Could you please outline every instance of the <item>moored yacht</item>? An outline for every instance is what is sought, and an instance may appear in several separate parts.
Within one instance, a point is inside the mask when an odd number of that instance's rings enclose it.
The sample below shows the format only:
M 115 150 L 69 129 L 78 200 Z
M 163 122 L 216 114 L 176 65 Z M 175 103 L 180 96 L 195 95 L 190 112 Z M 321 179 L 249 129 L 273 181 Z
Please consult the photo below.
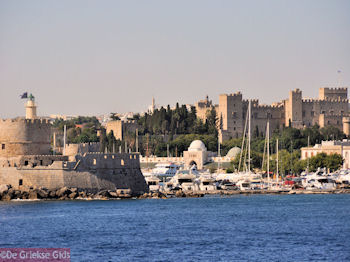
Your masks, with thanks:
M 217 189 L 216 182 L 214 178 L 209 175 L 211 174 L 202 174 L 198 179 L 198 189 L 201 191 L 213 191 Z
M 196 176 L 190 171 L 192 170 L 178 170 L 175 175 L 170 180 L 170 181 L 165 184 L 165 190 L 175 190 L 190 191 L 194 191 L 196 188 L 195 182 Z
M 160 181 L 161 181 L 158 177 L 154 176 L 145 176 L 145 179 L 147 184 L 149 188 L 149 191 L 154 192 L 159 192 L 160 190 Z
M 143 173 L 145 177 L 148 176 L 167 177 L 173 177 L 176 173 L 179 170 L 180 166 L 173 163 L 159 163 L 157 164 L 156 164 L 155 168 L 149 171 L 147 171 L 143 172 Z
M 327 176 L 325 169 L 318 169 L 315 173 L 303 175 L 302 180 L 302 184 L 305 189 L 310 190 L 316 189 L 325 190 L 332 190 L 336 189 L 336 184 L 334 180 L 331 177 Z

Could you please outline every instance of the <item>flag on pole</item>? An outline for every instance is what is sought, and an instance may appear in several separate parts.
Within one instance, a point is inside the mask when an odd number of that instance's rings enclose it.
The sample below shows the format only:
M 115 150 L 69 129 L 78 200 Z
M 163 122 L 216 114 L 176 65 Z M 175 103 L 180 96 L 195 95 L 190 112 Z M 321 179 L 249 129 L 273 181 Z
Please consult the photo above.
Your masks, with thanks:
M 21 100 L 22 99 L 28 98 L 28 93 L 26 92 L 21 95 L 20 96 Z

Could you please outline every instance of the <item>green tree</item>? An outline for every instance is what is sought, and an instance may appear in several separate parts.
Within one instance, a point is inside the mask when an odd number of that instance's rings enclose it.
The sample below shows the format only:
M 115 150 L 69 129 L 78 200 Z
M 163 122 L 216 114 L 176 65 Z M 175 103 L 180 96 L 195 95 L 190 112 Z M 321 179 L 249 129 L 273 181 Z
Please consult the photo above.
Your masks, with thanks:
M 326 164 L 327 168 L 329 168 L 331 172 L 335 171 L 342 167 L 344 161 L 341 155 L 339 154 L 331 154 L 327 156 L 326 160 Z
M 218 119 L 215 108 L 213 106 L 209 112 L 208 110 L 206 117 L 207 117 L 206 122 L 207 130 L 208 134 L 212 134 L 216 136 L 218 135 L 218 131 L 217 129 L 218 123 Z

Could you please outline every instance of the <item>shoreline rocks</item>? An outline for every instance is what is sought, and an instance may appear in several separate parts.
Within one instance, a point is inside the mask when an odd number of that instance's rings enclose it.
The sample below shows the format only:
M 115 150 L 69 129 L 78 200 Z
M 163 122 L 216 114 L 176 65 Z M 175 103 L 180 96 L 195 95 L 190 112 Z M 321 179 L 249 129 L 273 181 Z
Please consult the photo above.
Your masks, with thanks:
M 30 187 L 19 190 L 12 188 L 11 185 L 0 185 L 0 201 L 21 200 L 85 200 L 98 200 L 121 199 L 125 199 L 135 197 L 135 196 L 130 189 L 105 190 L 102 190 L 97 192 L 93 192 L 89 190 L 65 187 L 51 190 L 46 188 L 36 188 Z
M 179 190 L 167 193 L 163 192 L 150 192 L 139 195 L 134 195 L 130 189 L 104 190 L 94 192 L 82 189 L 64 187 L 52 190 L 45 188 L 24 187 L 20 190 L 12 188 L 11 185 L 0 185 L 0 201 L 23 200 L 103 200 L 109 200 L 137 198 L 138 199 L 157 199 L 180 198 L 192 198 L 203 197 L 206 195 L 250 195 L 265 194 L 276 195 L 319 194 L 350 194 L 350 189 L 340 189 L 327 191 L 317 190 L 307 190 L 295 189 L 287 191 L 265 190 L 249 190 L 245 191 L 233 190 L 196 191 L 185 191 Z

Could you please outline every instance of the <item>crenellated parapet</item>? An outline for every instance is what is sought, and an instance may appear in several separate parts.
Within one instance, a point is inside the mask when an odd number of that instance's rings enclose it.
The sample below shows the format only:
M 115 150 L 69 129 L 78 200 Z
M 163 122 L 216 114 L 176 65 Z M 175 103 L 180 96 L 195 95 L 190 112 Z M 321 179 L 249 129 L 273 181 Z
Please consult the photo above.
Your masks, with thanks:
M 334 98 L 318 99 L 312 99 L 306 98 L 308 99 L 302 99 L 302 102 L 306 104 L 317 103 L 322 103 L 326 102 L 333 103 L 349 103 L 349 99 L 345 99 L 338 97 L 339 98 Z
M 334 92 L 343 91 L 347 91 L 347 87 L 323 87 L 324 89 L 328 89 L 330 91 L 336 91 Z
M 259 104 L 261 105 L 252 105 L 253 108 L 258 109 L 264 109 L 262 110 L 271 109 L 278 109 L 283 108 L 283 104 L 273 104 L 269 105 L 263 104 Z
M 0 119 L 0 124 L 13 123 L 18 123 L 36 125 L 40 125 L 40 126 L 44 124 L 50 125 L 50 121 L 47 119 L 29 119 L 19 118 L 16 118 L 12 119 Z
M 323 100 L 323 101 L 335 103 L 348 103 L 349 101 L 350 100 L 343 98 L 339 97 L 337 98 L 327 98 Z
M 238 96 L 242 96 L 242 93 L 239 91 L 226 95 L 229 96 L 233 97 Z
M 309 98 L 306 98 L 302 99 L 302 102 L 305 103 L 318 103 L 322 100 L 318 99 Z
M 250 101 L 252 105 L 255 104 L 259 104 L 259 99 L 243 99 L 243 101 L 242 99 L 243 103 L 248 104 L 249 102 Z

